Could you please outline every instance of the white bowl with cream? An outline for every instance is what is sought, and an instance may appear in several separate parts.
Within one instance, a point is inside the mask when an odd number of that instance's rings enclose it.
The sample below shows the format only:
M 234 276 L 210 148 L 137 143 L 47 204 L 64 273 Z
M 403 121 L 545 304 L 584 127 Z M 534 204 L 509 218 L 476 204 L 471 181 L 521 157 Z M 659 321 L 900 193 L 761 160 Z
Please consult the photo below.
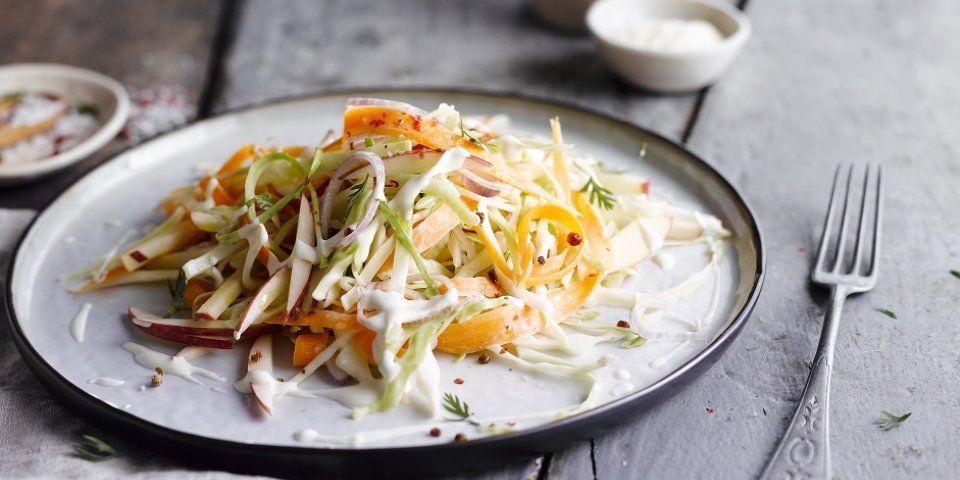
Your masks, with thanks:
M 719 0 L 602 0 L 593 4 L 587 13 L 586 21 L 600 52 L 614 71 L 631 84 L 649 90 L 672 93 L 696 90 L 714 83 L 726 72 L 751 34 L 752 27 L 747 16 L 727 2 Z
M 124 87 L 116 81 L 99 73 L 76 67 L 52 64 L 15 64 L 0 67 L 0 97 L 10 94 L 51 94 L 61 98 L 73 106 L 85 106 L 97 111 L 97 125 L 91 134 L 77 144 L 46 158 L 29 161 L 10 163 L 0 162 L 0 185 L 7 185 L 29 180 L 57 171 L 82 160 L 103 147 L 116 136 L 125 123 L 130 111 L 130 101 Z

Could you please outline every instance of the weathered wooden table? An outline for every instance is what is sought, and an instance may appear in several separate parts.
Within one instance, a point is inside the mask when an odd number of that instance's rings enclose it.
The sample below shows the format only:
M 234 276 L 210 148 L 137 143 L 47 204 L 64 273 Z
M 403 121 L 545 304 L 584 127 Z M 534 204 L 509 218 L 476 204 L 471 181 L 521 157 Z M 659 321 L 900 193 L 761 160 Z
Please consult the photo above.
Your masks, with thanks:
M 166 0 L 162 2 L 0 0 L 0 63 L 36 61 L 74 64 L 98 70 L 135 89 L 153 86 L 184 86 L 199 119 L 252 103 L 324 90 L 381 86 L 456 87 L 513 92 L 589 106 L 678 139 L 714 163 L 744 191 L 758 213 L 767 241 L 770 274 L 754 317 L 726 356 L 692 387 L 614 431 L 539 460 L 489 472 L 451 472 L 451 476 L 478 478 L 747 478 L 757 476 L 784 429 L 800 393 L 819 330 L 823 294 L 808 287 L 807 277 L 834 166 L 843 160 L 884 163 L 888 174 L 888 196 L 882 277 L 877 291 L 847 303 L 834 373 L 832 423 L 835 474 L 842 478 L 951 478 L 960 468 L 960 326 L 960 281 L 949 270 L 960 270 L 960 189 L 960 57 L 954 23 L 960 16 L 960 2 L 944 0 L 905 3 L 892 0 L 751 0 L 744 7 L 754 23 L 754 36 L 731 72 L 712 88 L 690 95 L 656 96 L 632 89 L 610 75 L 587 37 L 554 32 L 534 19 L 526 2 L 505 0 L 372 2 L 355 0 L 312 2 Z M 58 447 L 32 445 L 30 438 L 0 443 L 9 458 L 33 455 L 66 455 L 74 438 L 92 428 L 67 417 L 28 374 L 0 380 L 0 390 L 21 401 L 19 407 L 43 409 L 68 423 L 38 425 L 59 440 Z M 0 191 L 0 207 L 43 208 L 69 183 L 124 146 L 121 140 L 64 175 L 40 183 Z M 184 466 L 116 440 L 124 454 L 102 466 L 104 476 L 138 471 L 145 462 L 154 474 L 184 479 Z M 872 424 L 882 410 L 914 413 L 900 428 L 885 433 Z M 26 412 L 0 412 L 1 430 Z M 29 474 L 64 475 L 62 470 L 35 469 Z M 878 307 L 895 311 L 897 319 L 878 313 Z M 0 477 L 23 475 L 0 467 Z M 8 339 L 0 339 L 0 349 L 13 349 Z

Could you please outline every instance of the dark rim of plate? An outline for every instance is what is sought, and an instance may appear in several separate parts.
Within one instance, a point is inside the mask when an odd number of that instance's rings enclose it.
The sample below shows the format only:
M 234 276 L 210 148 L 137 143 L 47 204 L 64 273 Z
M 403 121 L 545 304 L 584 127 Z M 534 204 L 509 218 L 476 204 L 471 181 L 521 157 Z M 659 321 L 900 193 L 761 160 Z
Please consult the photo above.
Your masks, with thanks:
M 492 446 L 527 446 L 553 432 L 586 426 L 591 420 L 652 396 L 684 376 L 717 351 L 725 348 L 734 339 L 748 319 L 758 299 L 764 279 L 766 257 L 761 232 L 754 213 L 742 194 L 711 164 L 679 143 L 662 135 L 606 113 L 572 103 L 525 94 L 469 88 L 405 88 L 372 86 L 359 89 L 332 89 L 316 93 L 270 100 L 236 108 L 188 125 L 117 153 L 72 183 L 70 188 L 132 149 L 144 147 L 168 134 L 208 123 L 222 117 L 279 105 L 324 98 L 358 96 L 387 93 L 404 94 L 470 95 L 505 100 L 513 99 L 575 111 L 640 132 L 665 143 L 694 159 L 736 202 L 748 224 L 756 250 L 756 270 L 752 273 L 752 286 L 746 301 L 727 326 L 702 350 L 681 366 L 651 385 L 582 413 L 558 421 L 505 434 L 485 437 L 470 441 L 418 446 L 361 448 L 329 448 L 309 445 L 299 446 L 242 443 L 184 432 L 145 420 L 121 409 L 112 407 L 71 383 L 56 370 L 35 350 L 22 331 L 13 306 L 12 285 L 14 269 L 24 241 L 44 211 L 40 211 L 26 227 L 10 257 L 3 302 L 14 341 L 24 360 L 45 387 L 70 406 L 103 425 L 122 432 L 132 429 L 149 432 L 175 444 L 201 449 L 262 457 L 289 458 L 310 455 L 335 455 L 344 460 L 381 456 L 457 453 Z M 751 275 L 749 271 L 740 275 Z

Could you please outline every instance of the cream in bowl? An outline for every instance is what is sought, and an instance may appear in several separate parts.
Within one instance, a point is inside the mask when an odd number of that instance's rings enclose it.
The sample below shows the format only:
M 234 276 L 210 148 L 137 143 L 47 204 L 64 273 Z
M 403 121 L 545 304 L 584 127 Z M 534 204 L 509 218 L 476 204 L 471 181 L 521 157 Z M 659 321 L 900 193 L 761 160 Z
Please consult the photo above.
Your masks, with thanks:
M 587 23 L 602 55 L 616 73 L 630 83 L 645 89 L 663 92 L 681 92 L 699 89 L 715 82 L 726 72 L 751 32 L 750 22 L 743 13 L 725 2 L 708 0 L 602 0 L 594 4 L 587 13 Z

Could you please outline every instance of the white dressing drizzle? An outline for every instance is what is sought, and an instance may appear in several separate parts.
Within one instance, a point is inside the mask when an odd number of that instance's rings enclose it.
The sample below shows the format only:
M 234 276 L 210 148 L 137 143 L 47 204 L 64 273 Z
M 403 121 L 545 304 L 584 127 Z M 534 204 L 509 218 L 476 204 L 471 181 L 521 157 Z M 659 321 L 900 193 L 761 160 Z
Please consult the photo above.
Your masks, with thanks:
M 408 300 L 400 293 L 368 289 L 361 297 L 358 307 L 358 311 L 370 309 L 376 310 L 377 314 L 369 317 L 361 315 L 360 320 L 363 325 L 377 333 L 373 346 L 373 352 L 378 361 L 378 367 L 386 382 L 392 381 L 400 372 L 400 366 L 395 358 L 403 342 L 403 324 L 433 317 L 454 307 L 458 301 L 458 291 L 454 288 L 448 288 L 447 292 L 426 300 Z
M 87 384 L 94 384 L 99 386 L 108 387 L 118 387 L 123 385 L 126 383 L 124 380 L 107 377 L 96 377 L 88 380 Z
M 159 368 L 163 369 L 165 375 L 172 375 L 180 377 L 190 382 L 198 384 L 203 384 L 194 375 L 205 377 L 220 382 L 225 382 L 226 378 L 214 372 L 190 364 L 188 360 L 181 356 L 172 356 L 157 352 L 135 343 L 131 342 L 125 342 L 122 347 L 133 354 L 136 361 L 141 365 L 152 370 Z
M 79 343 L 83 342 L 85 333 L 85 329 L 88 317 L 93 305 L 89 303 L 84 303 L 80 308 L 71 323 L 70 327 L 71 333 L 75 341 Z
M 635 387 L 632 383 L 628 382 L 624 382 L 613 388 L 610 393 L 614 396 L 621 396 L 633 391 Z
M 676 265 L 676 260 L 674 256 L 668 253 L 662 252 L 658 252 L 652 256 L 653 262 L 657 264 L 663 271 L 669 271 Z

